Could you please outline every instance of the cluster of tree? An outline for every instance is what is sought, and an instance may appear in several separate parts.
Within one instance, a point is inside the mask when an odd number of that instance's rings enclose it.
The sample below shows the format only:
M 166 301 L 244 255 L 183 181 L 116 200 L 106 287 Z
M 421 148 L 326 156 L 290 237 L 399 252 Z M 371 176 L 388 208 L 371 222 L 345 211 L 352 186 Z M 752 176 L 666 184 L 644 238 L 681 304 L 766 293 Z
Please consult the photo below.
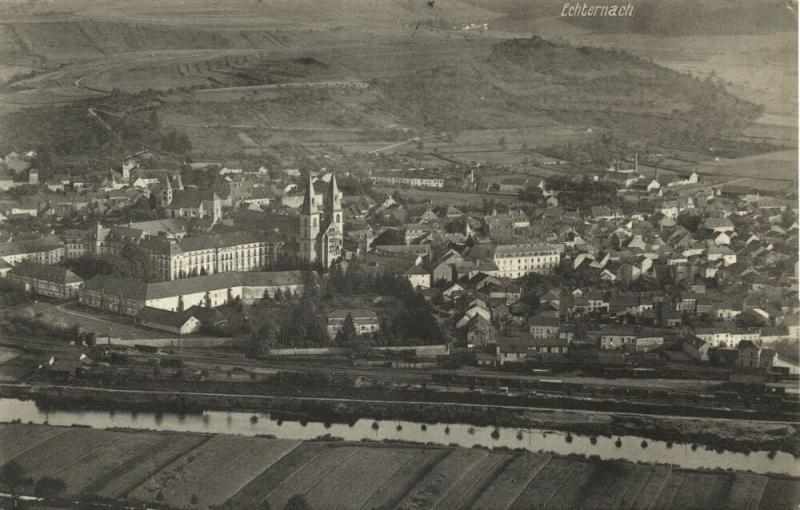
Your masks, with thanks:
M 525 278 L 523 281 L 522 294 L 521 292 L 520 302 L 526 306 L 528 313 L 533 314 L 540 307 L 540 297 L 542 293 L 542 287 L 534 279 Z
M 217 165 L 212 165 L 199 169 L 193 169 L 188 165 L 183 165 L 180 170 L 181 174 L 181 179 L 185 187 L 191 185 L 203 190 L 212 190 L 220 194 L 227 194 L 230 188 L 224 176 L 220 174 L 221 167 Z
M 21 216 L 9 218 L 4 224 L 4 228 L 16 236 L 16 235 L 24 233 L 29 235 L 32 233 L 37 233 L 45 235 L 52 234 L 53 228 L 47 220 L 43 217 Z
M 375 293 L 383 295 L 396 295 L 398 291 L 396 279 L 390 275 L 366 270 L 363 265 L 356 261 L 351 261 L 344 270 L 339 264 L 333 266 L 329 272 L 324 291 L 324 295 L 328 298 L 337 295 L 353 295 L 371 293 Z
M 3 465 L 0 469 L 0 483 L 5 488 L 13 491 L 27 486 L 31 486 L 34 484 L 33 479 L 27 476 L 22 466 L 16 461 L 12 460 Z
M 775 350 L 778 355 L 789 360 L 800 361 L 800 341 L 796 338 L 785 338 L 772 343 L 771 348 Z
M 627 152 L 629 147 L 616 144 L 613 132 L 609 131 L 600 135 L 599 140 L 576 144 L 571 142 L 536 149 L 536 152 L 550 157 L 568 161 L 571 165 L 584 170 L 595 169 L 610 165 L 621 151 Z
M 262 301 L 268 302 L 275 301 L 289 303 L 289 309 L 282 320 L 276 321 L 265 321 L 255 330 L 251 334 L 255 347 L 256 355 L 266 348 L 283 347 L 305 347 L 330 345 L 329 339 L 320 308 L 321 292 L 318 280 L 315 274 L 309 273 L 303 294 L 296 298 L 285 293 L 277 293 L 272 297 L 266 296 Z M 250 312 L 258 314 L 258 308 L 254 307 Z
M 305 343 L 307 345 L 326 345 L 329 341 L 327 331 L 322 316 L 320 308 L 321 292 L 316 277 L 309 277 L 305 284 L 305 289 L 299 300 L 292 308 L 289 322 L 281 327 L 281 338 L 284 344 L 296 345 Z
M 0 308 L 4 308 L 16 306 L 30 301 L 31 297 L 24 289 L 23 287 L 15 282 L 5 279 L 0 279 Z
M 355 196 L 366 195 L 372 192 L 372 181 L 369 179 L 362 179 L 352 175 L 349 176 L 337 177 L 337 183 L 341 191 L 347 196 Z
M 703 217 L 701 212 L 695 209 L 687 209 L 680 212 L 677 218 L 677 223 L 685 228 L 690 232 L 695 233 L 703 220 Z
M 0 483 L 4 487 L 12 491 L 16 491 L 33 486 L 35 495 L 42 497 L 54 497 L 62 495 L 67 490 L 67 485 L 63 479 L 44 476 L 34 484 L 33 479 L 26 475 L 24 468 L 16 461 L 13 460 L 3 465 L 0 469 Z
M 359 347 L 367 345 L 408 345 L 441 343 L 446 336 L 434 315 L 433 308 L 420 293 L 413 289 L 408 281 L 386 273 L 372 272 L 355 262 L 350 264 L 343 271 L 338 265 L 331 268 L 328 277 L 321 287 L 315 278 L 310 278 L 304 293 L 299 297 L 280 293 L 273 296 L 265 296 L 261 303 L 251 308 L 251 314 L 259 314 L 259 305 L 267 305 L 270 310 L 277 303 L 282 303 L 290 307 L 281 319 L 264 320 L 252 333 L 255 353 L 267 348 L 284 347 L 317 347 L 330 346 Z M 329 338 L 321 305 L 335 301 L 338 297 L 360 295 L 373 295 L 390 296 L 399 299 L 400 305 L 392 317 L 386 318 L 381 322 L 379 331 L 369 336 L 358 335 L 352 317 L 346 319 L 344 328 L 333 339 Z
M 143 147 L 172 154 L 181 157 L 191 150 L 191 143 L 186 135 L 174 130 L 165 130 L 160 124 L 153 105 L 156 93 L 136 94 L 119 93 L 100 98 L 73 102 L 56 108 L 35 108 L 9 114 L 0 119 L 0 129 L 5 134 L 2 147 L 30 147 L 56 161 L 64 156 L 86 158 L 87 167 L 91 170 L 104 170 L 117 163 L 123 157 Z M 35 164 L 43 173 L 40 178 L 47 178 L 52 172 L 50 161 L 44 160 Z
M 61 232 L 72 229 L 88 229 L 96 226 L 97 222 L 103 217 L 103 213 L 100 212 L 95 204 L 90 204 L 86 209 L 78 211 L 73 211 L 57 220 L 53 226 L 57 231 Z
M 460 209 L 465 212 L 469 212 L 470 211 L 479 214 L 489 215 L 495 212 L 498 214 L 507 214 L 509 210 L 508 206 L 502 202 L 499 202 L 493 198 L 489 198 L 483 197 L 480 202 L 475 202 L 471 204 L 464 204 Z
M 594 181 L 585 176 L 579 179 L 562 176 L 551 176 L 546 181 L 547 190 L 557 192 L 557 196 L 560 206 L 566 209 L 575 209 L 584 210 L 589 207 L 602 205 L 614 207 L 619 205 L 620 201 L 617 195 L 617 186 L 610 182 Z M 542 192 L 538 187 L 531 186 L 519 193 L 520 200 L 538 204 L 544 200 Z
M 164 134 L 160 144 L 161 150 L 177 154 L 185 154 L 190 152 L 192 148 L 191 142 L 186 134 L 177 131 L 173 129 Z
M 65 266 L 83 278 L 88 279 L 98 274 L 114 276 L 118 278 L 149 282 L 159 281 L 158 275 L 153 266 L 145 249 L 138 245 L 130 243 L 123 246 L 120 256 L 84 254 L 80 257 L 62 262 Z
M 344 321 L 342 328 L 337 333 L 334 339 L 334 343 L 339 346 L 355 346 L 358 339 L 358 334 L 353 317 L 348 313 Z
M 413 289 L 408 281 L 404 279 L 397 279 L 399 290 L 399 295 L 402 299 L 403 306 L 399 313 L 390 320 L 383 323 L 375 339 L 381 345 L 420 345 L 440 343 L 444 341 L 445 336 L 441 326 L 436 319 L 432 308 L 421 293 Z
M 46 498 L 49 497 L 56 497 L 61 495 L 67 490 L 67 485 L 63 479 L 50 477 L 42 477 L 37 482 L 34 488 L 34 493 L 38 496 Z
M 17 314 L 9 317 L 5 317 L 0 323 L 0 330 L 10 336 L 24 338 L 49 338 L 61 341 L 74 342 L 75 344 L 91 346 L 95 345 L 96 341 L 96 336 L 94 332 L 85 331 L 75 324 L 70 326 L 53 324 L 41 320 L 40 315 L 36 317 L 31 317 L 21 314 Z
M 331 268 L 325 289 L 325 296 L 329 298 L 341 295 L 373 294 L 398 298 L 403 305 L 395 316 L 382 322 L 380 330 L 371 338 L 377 345 L 401 345 L 411 343 L 427 344 L 441 342 L 444 338 L 444 334 L 434 315 L 433 309 L 421 294 L 414 289 L 406 279 L 397 277 L 389 273 L 370 271 L 357 262 L 351 262 L 344 271 L 338 266 Z M 354 342 L 352 331 L 348 331 L 341 339 L 347 346 Z M 337 340 L 337 345 L 344 345 Z
M 762 327 L 766 325 L 767 321 L 761 316 L 757 314 L 751 310 L 745 310 L 740 314 L 736 316 L 735 322 L 737 327 L 745 329 L 750 328 Z
M 18 186 L 12 188 L 7 191 L 10 195 L 19 200 L 27 196 L 36 194 L 39 190 L 39 186 L 32 184 L 26 184 Z

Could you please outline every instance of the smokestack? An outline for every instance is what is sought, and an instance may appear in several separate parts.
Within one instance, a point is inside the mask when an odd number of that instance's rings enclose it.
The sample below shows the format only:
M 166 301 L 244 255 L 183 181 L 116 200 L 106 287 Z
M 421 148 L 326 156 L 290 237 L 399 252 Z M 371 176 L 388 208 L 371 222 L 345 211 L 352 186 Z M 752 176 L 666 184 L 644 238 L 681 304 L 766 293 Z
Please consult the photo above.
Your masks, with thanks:
M 655 162 L 655 179 L 657 182 L 661 182 L 659 180 L 659 166 L 660 160 Z
M 637 175 L 638 173 L 638 152 L 636 152 L 635 155 L 635 160 L 634 171 Z

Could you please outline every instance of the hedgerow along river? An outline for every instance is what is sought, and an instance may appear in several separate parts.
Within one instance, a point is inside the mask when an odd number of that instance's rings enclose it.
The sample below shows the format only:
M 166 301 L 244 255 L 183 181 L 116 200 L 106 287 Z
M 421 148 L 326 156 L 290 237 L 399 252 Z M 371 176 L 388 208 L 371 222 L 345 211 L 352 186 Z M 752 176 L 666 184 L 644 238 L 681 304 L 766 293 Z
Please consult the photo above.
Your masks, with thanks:
M 797 460 L 789 453 L 760 451 L 747 454 L 722 450 L 709 450 L 701 446 L 652 440 L 635 436 L 593 437 L 541 429 L 473 426 L 466 424 L 427 424 L 405 421 L 360 419 L 352 425 L 337 423 L 282 421 L 273 419 L 266 413 L 210 411 L 194 414 L 116 411 L 90 409 L 64 410 L 43 410 L 34 401 L 0 397 L 0 418 L 5 422 L 16 420 L 27 423 L 61 426 L 81 425 L 99 429 L 122 428 L 165 431 L 230 434 L 250 436 L 269 435 L 284 439 L 311 440 L 327 435 L 349 441 L 373 440 L 377 441 L 390 440 L 449 445 L 516 448 L 560 454 L 595 455 L 602 459 L 621 459 L 634 462 L 671 464 L 690 469 L 716 469 L 799 475 Z

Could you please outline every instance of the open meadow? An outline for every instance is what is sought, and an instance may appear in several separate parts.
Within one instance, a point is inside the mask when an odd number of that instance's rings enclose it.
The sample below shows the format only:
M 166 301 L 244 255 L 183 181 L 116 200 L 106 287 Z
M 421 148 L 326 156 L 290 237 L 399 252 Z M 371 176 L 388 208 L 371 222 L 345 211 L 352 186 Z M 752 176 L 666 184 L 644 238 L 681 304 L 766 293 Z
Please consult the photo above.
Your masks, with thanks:
M 637 464 L 507 450 L 472 449 L 404 443 L 352 443 L 332 441 L 297 441 L 224 435 L 54 427 L 42 425 L 0 424 L 0 464 L 17 463 L 34 482 L 44 476 L 64 479 L 67 494 L 80 498 L 92 495 L 145 502 L 156 507 L 166 503 L 172 508 L 199 509 L 224 504 L 229 508 L 282 508 L 293 495 L 303 495 L 313 509 L 395 508 L 424 509 L 437 508 L 514 509 L 536 508 L 681 509 L 687 508 L 790 509 L 800 503 L 800 478 L 732 472 L 694 471 L 659 465 Z

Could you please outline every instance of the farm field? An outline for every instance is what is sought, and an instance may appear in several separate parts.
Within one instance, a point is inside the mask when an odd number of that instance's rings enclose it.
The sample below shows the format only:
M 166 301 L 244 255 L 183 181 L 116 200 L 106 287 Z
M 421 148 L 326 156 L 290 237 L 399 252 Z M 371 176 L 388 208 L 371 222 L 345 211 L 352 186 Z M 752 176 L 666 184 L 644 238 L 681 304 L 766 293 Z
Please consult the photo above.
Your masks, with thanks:
M 439 506 L 451 487 L 455 486 L 489 455 L 487 451 L 479 450 L 455 449 L 434 467 L 400 503 L 397 508 L 406 509 L 432 508 Z
M 199 509 L 224 504 L 230 508 L 283 507 L 291 496 L 301 494 L 314 509 L 385 508 L 484 508 L 488 509 L 565 508 L 689 508 L 792 509 L 800 502 L 800 479 L 732 472 L 693 471 L 666 466 L 590 460 L 517 451 L 431 446 L 407 443 L 359 443 L 281 440 L 261 437 L 55 427 L 42 425 L 0 424 L 0 463 L 17 462 L 34 482 L 45 475 L 65 480 L 68 494 L 79 498 L 92 495 L 168 505 L 172 508 Z
M 796 177 L 797 167 L 797 153 L 793 151 L 780 151 L 755 156 L 704 163 L 700 169 L 734 177 L 748 177 L 759 175 L 770 178 L 791 180 Z
M 219 435 L 212 438 L 198 447 L 191 450 L 155 474 L 149 482 L 141 485 L 129 494 L 133 499 L 155 502 L 160 493 L 163 500 L 174 506 L 181 507 L 191 506 L 195 497 L 202 506 L 216 505 L 224 502 L 259 474 L 299 444 L 295 441 L 281 440 L 257 440 L 236 436 L 225 436 Z
M 138 455 L 138 452 L 159 439 L 156 433 L 148 432 L 121 435 L 115 432 L 95 430 L 84 428 L 60 429 L 55 428 L 29 429 L 27 425 L 13 424 L 4 426 L 1 433 L 9 438 L 2 443 L 12 445 L 3 459 L 10 457 L 22 466 L 27 475 L 36 480 L 46 476 L 60 478 L 64 480 L 70 493 L 79 494 L 119 463 L 124 463 Z

